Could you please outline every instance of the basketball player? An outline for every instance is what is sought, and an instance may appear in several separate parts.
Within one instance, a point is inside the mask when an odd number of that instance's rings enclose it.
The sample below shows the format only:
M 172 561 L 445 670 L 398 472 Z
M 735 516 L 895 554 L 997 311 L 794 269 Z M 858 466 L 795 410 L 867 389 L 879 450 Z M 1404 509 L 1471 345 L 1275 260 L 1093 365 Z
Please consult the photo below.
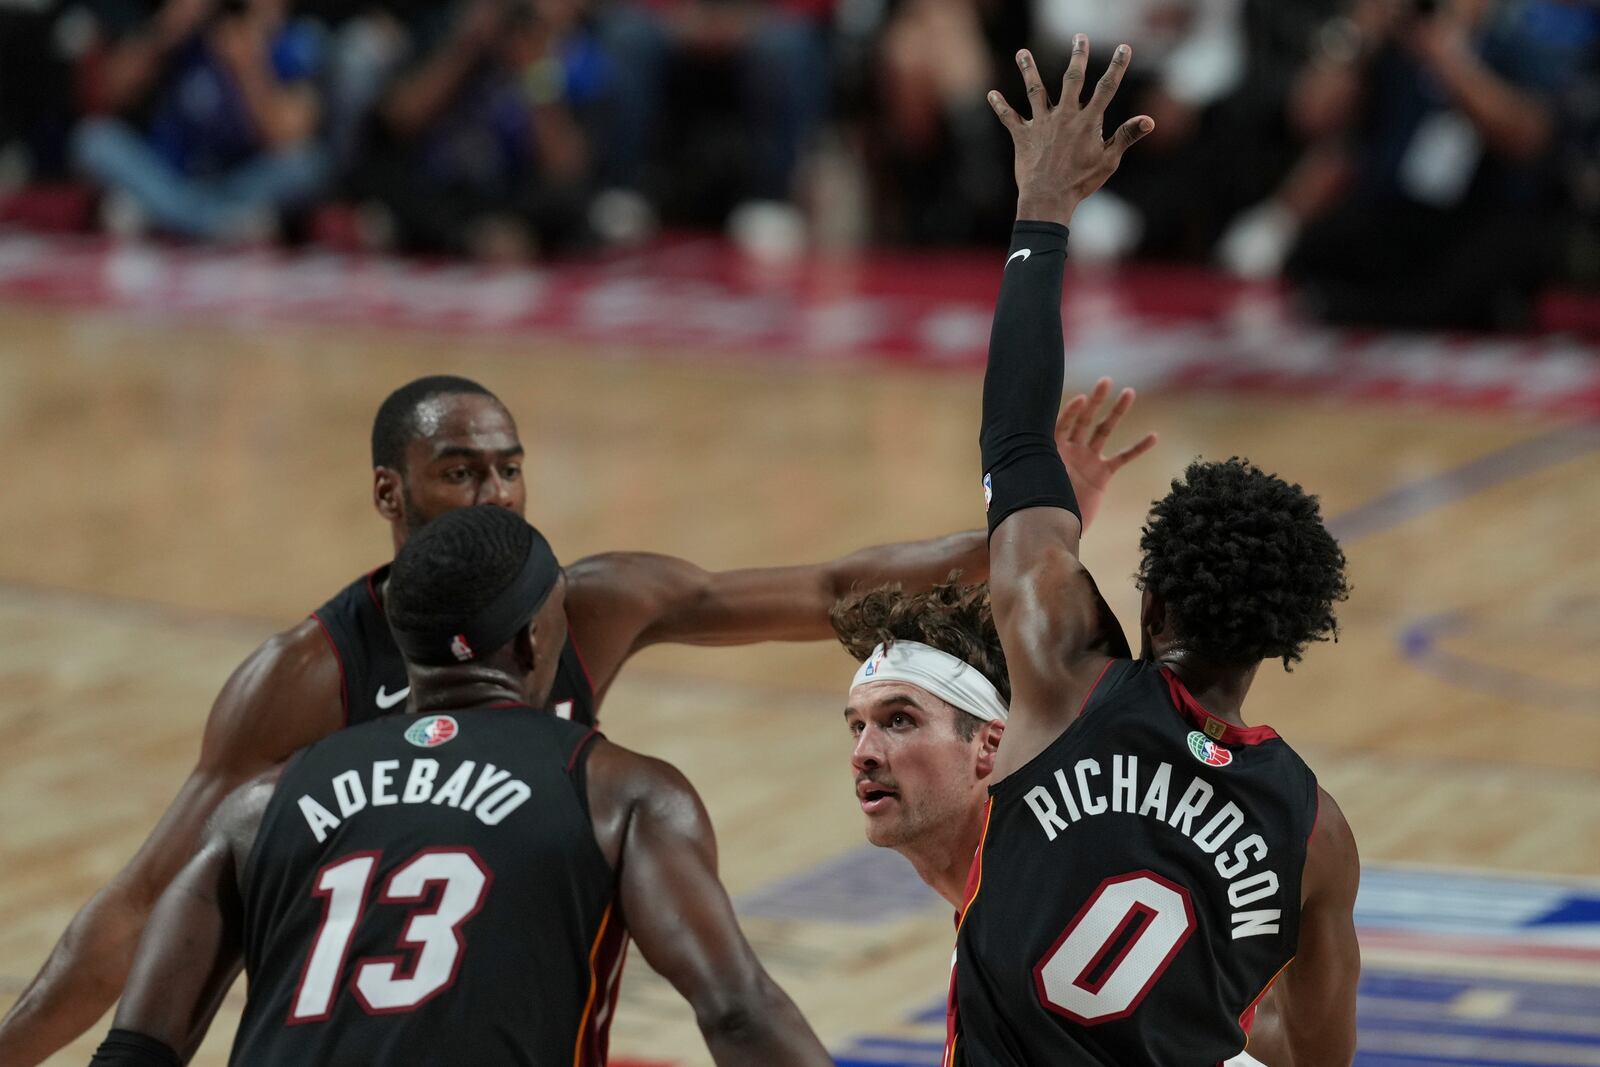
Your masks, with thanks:
M 250 991 L 230 1062 L 244 1064 L 604 1064 L 626 933 L 693 1005 L 712 1057 L 718 1065 L 825 1065 L 832 1062 L 794 1006 L 763 970 L 741 933 L 717 873 L 713 833 L 696 793 L 673 767 L 608 743 L 591 728 L 544 713 L 566 639 L 565 581 L 544 537 L 508 509 L 466 508 L 445 516 L 411 538 L 396 558 L 385 602 L 411 674 L 410 714 L 385 717 L 336 733 L 229 794 L 209 824 L 197 853 L 162 897 L 143 937 L 113 1031 L 94 1060 L 96 1067 L 162 1067 L 188 1062 L 243 962 Z
M 995 756 L 988 811 L 958 930 L 945 1065 L 1219 1063 L 1243 1049 L 1258 1001 L 1274 984 L 1285 1040 L 1296 1066 L 1351 1063 L 1359 954 L 1351 915 L 1360 868 L 1349 826 L 1302 760 L 1267 726 L 1246 726 L 1240 708 L 1262 661 L 1299 659 L 1307 645 L 1335 633 L 1333 605 L 1347 595 L 1343 554 L 1322 523 L 1315 498 L 1239 460 L 1193 464 L 1153 510 L 1141 537 L 1141 658 L 1123 659 L 1105 653 L 1101 604 L 1077 553 L 1082 525 L 1072 485 L 1050 438 L 1062 384 L 1061 292 L 1068 222 L 1077 203 L 1104 183 L 1125 150 L 1154 125 L 1138 115 L 1104 139 L 1101 118 L 1129 62 L 1130 49 L 1119 46 L 1088 104 L 1079 104 L 1089 46 L 1076 38 L 1060 102 L 1053 107 L 1029 52 L 1019 52 L 1032 118 L 1020 118 L 996 92 L 988 99 L 1014 139 L 1019 211 L 997 305 L 984 390 L 981 442 L 990 535 L 992 606 L 1012 689 L 1005 738 Z
M 269 639 L 237 668 L 211 708 L 197 765 L 148 839 L 124 869 L 80 910 L 40 971 L 0 1024 L 0 1065 L 31 1067 L 81 1033 L 105 1012 L 121 991 L 139 934 L 159 894 L 193 852 L 202 827 L 226 794 L 291 753 L 338 730 L 402 708 L 409 684 L 385 617 L 386 566 L 356 580 L 303 622 Z M 550 700 L 557 715 L 593 725 L 599 703 L 626 659 L 653 643 L 737 644 L 768 640 L 813 640 L 831 636 L 827 610 L 847 590 L 895 581 L 923 589 L 956 568 L 981 577 L 988 569 L 983 537 L 976 531 L 930 541 L 872 548 L 820 565 L 710 573 L 680 559 L 646 553 L 613 553 L 581 559 L 568 568 L 567 611 L 571 637 L 563 649 Z M 481 503 L 524 512 L 523 447 L 513 419 L 496 397 L 474 381 L 430 376 L 398 388 L 379 408 L 372 431 L 373 497 L 376 510 L 389 524 L 396 552 L 420 528 L 450 510 Z
M 954 578 L 920 594 L 889 587 L 855 593 L 837 603 L 830 615 L 837 638 L 862 666 L 853 680 L 844 714 L 854 742 L 850 764 L 869 842 L 900 851 L 928 885 L 959 910 L 981 831 L 986 797 L 1010 699 L 1009 681 L 985 586 L 960 584 Z M 1123 390 L 1102 421 L 1095 421 L 1113 387 L 1109 379 L 1100 379 L 1091 395 L 1077 394 L 1063 406 L 1055 439 L 1074 482 L 1087 525 L 1117 470 L 1155 445 L 1155 433 L 1108 457 L 1101 450 L 1136 399 L 1132 390 Z M 1128 655 L 1126 642 L 1107 606 L 1105 648 L 1108 655 Z

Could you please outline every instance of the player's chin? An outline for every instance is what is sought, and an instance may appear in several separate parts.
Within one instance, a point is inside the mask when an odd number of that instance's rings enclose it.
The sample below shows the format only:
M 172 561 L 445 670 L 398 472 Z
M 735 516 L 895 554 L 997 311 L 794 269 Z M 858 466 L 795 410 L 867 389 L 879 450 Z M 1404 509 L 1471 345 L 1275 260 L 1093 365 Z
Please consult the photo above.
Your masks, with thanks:
M 865 821 L 865 830 L 868 841 L 875 846 L 893 848 L 902 844 L 908 836 L 905 822 L 898 812 L 880 812 L 875 814 L 867 814 Z

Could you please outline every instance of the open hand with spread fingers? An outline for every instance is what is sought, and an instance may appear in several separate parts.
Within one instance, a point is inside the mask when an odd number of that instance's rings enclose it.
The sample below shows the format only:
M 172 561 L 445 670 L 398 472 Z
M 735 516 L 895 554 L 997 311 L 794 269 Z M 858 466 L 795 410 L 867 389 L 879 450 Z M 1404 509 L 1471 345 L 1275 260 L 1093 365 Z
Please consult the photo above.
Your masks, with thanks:
M 1131 48 L 1120 44 L 1087 104 L 1079 102 L 1090 51 L 1086 35 L 1076 34 L 1059 101 L 1052 105 L 1032 54 L 1024 48 L 1015 56 L 1026 86 L 1030 118 L 1021 117 L 997 90 L 988 93 L 988 101 L 1013 138 L 1018 196 L 1018 218 L 1068 224 L 1075 206 L 1103 185 L 1117 167 L 1125 150 L 1155 127 L 1152 119 L 1144 114 L 1128 119 L 1107 139 L 1103 132 L 1103 114 L 1115 95 L 1131 58 Z
M 1083 527 L 1087 528 L 1097 513 L 1112 477 L 1126 464 L 1148 452 L 1159 441 L 1155 432 L 1148 433 L 1135 443 L 1108 456 L 1104 452 L 1106 443 L 1135 401 L 1135 390 L 1123 388 L 1109 410 L 1097 423 L 1098 412 L 1112 392 L 1113 384 L 1111 378 L 1100 378 L 1089 395 L 1078 393 L 1065 403 L 1057 420 L 1055 435 L 1058 450 L 1067 469 L 1080 507 Z

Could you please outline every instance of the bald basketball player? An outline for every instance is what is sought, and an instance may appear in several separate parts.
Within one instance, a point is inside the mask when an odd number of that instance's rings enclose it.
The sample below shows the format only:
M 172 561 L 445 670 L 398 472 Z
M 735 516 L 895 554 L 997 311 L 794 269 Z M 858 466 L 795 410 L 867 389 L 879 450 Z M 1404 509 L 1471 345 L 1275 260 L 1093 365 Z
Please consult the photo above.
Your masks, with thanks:
M 120 995 L 138 939 L 157 898 L 193 853 L 207 820 L 227 794 L 304 746 L 406 704 L 408 682 L 382 608 L 388 567 L 358 578 L 309 618 L 267 640 L 236 669 L 211 708 L 197 764 L 151 835 L 124 869 L 79 911 L 30 985 L 0 1024 L 0 1065 L 31 1067 L 88 1029 Z M 829 608 L 850 589 L 897 582 L 909 589 L 926 588 L 956 568 L 979 578 L 988 571 L 982 532 L 967 532 L 935 540 L 872 548 L 823 564 L 713 573 L 681 559 L 635 551 L 580 558 L 567 569 L 566 609 L 569 632 L 550 699 L 561 717 L 592 724 L 600 701 L 628 657 L 658 642 L 729 646 L 770 640 L 815 640 L 830 636 Z M 524 513 L 523 449 L 513 417 L 496 397 L 478 383 L 455 377 L 428 377 L 403 386 L 382 403 L 373 426 L 373 503 L 390 528 L 395 551 L 429 521 L 456 508 L 485 504 Z

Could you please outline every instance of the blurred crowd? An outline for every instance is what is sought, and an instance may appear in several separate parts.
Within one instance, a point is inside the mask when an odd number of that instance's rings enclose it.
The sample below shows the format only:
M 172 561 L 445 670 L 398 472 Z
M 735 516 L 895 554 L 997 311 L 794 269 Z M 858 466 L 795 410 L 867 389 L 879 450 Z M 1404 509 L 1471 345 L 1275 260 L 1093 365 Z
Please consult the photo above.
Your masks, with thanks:
M 1119 40 L 1134 45 L 1135 67 L 1106 120 L 1148 112 L 1158 126 L 1074 220 L 1074 257 L 1090 262 L 1137 257 L 1212 263 L 1243 277 L 1287 276 L 1306 305 L 1329 320 L 1413 326 L 1515 327 L 1550 282 L 1600 280 L 1600 6 L 1579 0 L 463 0 L 0 0 L 0 198 L 30 183 L 81 182 L 96 190 L 95 223 L 119 235 L 155 233 L 222 242 L 293 241 L 332 231 L 354 246 L 512 261 L 640 241 L 662 226 L 721 227 L 758 255 L 867 241 L 927 245 L 1003 242 L 1013 204 L 1009 142 L 983 98 L 991 86 L 1022 100 L 1012 52 L 1027 43 L 1049 73 L 1063 69 L 1074 32 L 1097 43 L 1091 79 Z

